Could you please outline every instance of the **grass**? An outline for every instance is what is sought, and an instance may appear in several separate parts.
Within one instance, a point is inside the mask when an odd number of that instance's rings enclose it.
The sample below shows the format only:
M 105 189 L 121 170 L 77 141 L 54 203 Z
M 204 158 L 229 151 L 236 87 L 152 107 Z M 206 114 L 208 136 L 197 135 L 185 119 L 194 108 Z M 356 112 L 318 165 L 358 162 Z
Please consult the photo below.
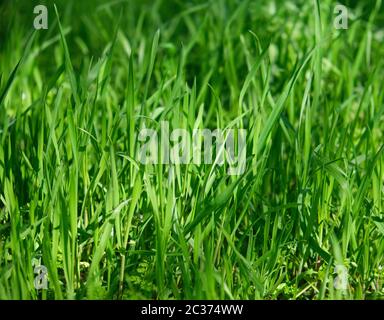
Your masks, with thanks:
M 384 165 L 383 148 L 384 108 L 383 27 L 384 11 L 381 1 L 348 4 L 350 16 L 348 30 L 336 30 L 333 25 L 335 1 L 223 1 L 126 1 L 68 1 L 46 2 L 49 12 L 49 30 L 32 31 L 34 2 L 6 1 L 0 6 L 0 220 L 0 299 L 383 299 L 384 229 Z M 137 160 L 140 145 L 136 134 L 145 126 L 156 130 L 164 120 L 171 122 L 171 128 L 185 128 L 191 133 L 194 128 L 243 128 L 247 130 L 247 159 L 245 172 L 239 176 L 228 176 L 226 166 L 211 164 L 142 165 Z M 48 268 L 48 290 L 36 290 L 34 267 L 41 264 Z M 348 287 L 339 290 L 335 284 L 339 278 L 338 265 L 348 271 Z

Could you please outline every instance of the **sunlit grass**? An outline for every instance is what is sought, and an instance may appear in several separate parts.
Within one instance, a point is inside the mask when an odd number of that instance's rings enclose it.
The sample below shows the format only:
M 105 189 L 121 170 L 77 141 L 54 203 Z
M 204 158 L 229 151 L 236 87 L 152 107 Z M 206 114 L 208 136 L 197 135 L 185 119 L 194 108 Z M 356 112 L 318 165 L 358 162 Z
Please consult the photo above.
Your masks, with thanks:
M 8 17 L 7 33 L 0 33 L 0 299 L 11 299 L 370 299 L 383 297 L 384 213 L 383 131 L 384 127 L 383 10 L 380 1 L 351 7 L 348 30 L 334 30 L 334 1 L 264 1 L 223 0 L 182 2 L 157 0 L 153 1 L 81 1 L 81 5 L 70 1 L 57 1 L 57 9 L 48 1 L 49 29 L 32 32 L 33 5 L 17 2 L 0 5 L 1 15 Z M 239 176 L 228 176 L 226 167 L 213 164 L 161 165 L 143 165 L 138 162 L 139 144 L 137 136 L 143 126 L 158 130 L 161 121 L 169 121 L 172 127 L 186 129 L 243 128 L 247 130 L 247 159 L 245 172 Z M 48 290 L 35 290 L 34 285 L 34 267 L 40 263 L 48 268 Z M 337 289 L 337 280 L 336 266 L 344 266 L 348 273 L 347 290 Z

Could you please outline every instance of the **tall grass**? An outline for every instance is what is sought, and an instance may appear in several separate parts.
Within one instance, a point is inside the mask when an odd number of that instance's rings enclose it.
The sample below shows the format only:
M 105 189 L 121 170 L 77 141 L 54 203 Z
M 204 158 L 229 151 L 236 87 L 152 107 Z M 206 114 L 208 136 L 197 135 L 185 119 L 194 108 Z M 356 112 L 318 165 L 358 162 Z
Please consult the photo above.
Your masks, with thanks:
M 49 30 L 32 31 L 33 3 L 13 1 L 0 6 L 7 30 L 0 39 L 0 299 L 370 299 L 383 297 L 384 203 L 383 113 L 384 109 L 383 28 L 383 8 L 380 0 L 350 6 L 349 29 L 334 30 L 334 1 L 248 1 L 226 0 L 181 2 L 177 1 L 128 1 L 57 1 L 57 8 L 48 0 Z M 143 165 L 138 162 L 139 144 L 137 134 L 144 127 L 160 130 L 160 121 L 170 121 L 171 127 L 189 130 L 208 128 L 243 128 L 247 130 L 247 159 L 245 172 L 239 176 L 229 176 L 225 164 Z M 36 290 L 34 267 L 41 264 L 48 268 L 48 290 Z M 337 267 L 341 265 L 348 271 L 348 289 L 337 289 Z

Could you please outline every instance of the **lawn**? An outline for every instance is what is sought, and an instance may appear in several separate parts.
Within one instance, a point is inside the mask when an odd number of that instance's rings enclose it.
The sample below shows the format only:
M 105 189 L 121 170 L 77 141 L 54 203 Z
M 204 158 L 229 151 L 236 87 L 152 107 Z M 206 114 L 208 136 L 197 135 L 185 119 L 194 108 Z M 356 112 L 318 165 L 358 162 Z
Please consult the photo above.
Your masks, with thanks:
M 383 299 L 384 294 L 384 6 L 381 1 L 343 1 L 348 11 L 346 28 L 336 27 L 340 12 L 335 11 L 337 1 L 325 0 L 136 0 L 45 1 L 2 0 L 0 6 L 0 299 Z M 204 147 L 206 140 L 196 138 L 195 132 L 214 132 L 233 133 L 233 158 L 217 136 L 212 138 L 211 160 L 193 149 L 189 153 L 178 147 L 187 140 Z M 34 6 L 45 5 L 48 11 L 48 29 L 34 29 Z M 146 143 L 151 156 L 152 162 L 141 161 Z M 142 136 L 143 131 L 157 136 L 154 145 L 150 135 Z M 232 170 L 232 159 L 242 170 Z M 173 161 L 181 154 L 183 161 Z

